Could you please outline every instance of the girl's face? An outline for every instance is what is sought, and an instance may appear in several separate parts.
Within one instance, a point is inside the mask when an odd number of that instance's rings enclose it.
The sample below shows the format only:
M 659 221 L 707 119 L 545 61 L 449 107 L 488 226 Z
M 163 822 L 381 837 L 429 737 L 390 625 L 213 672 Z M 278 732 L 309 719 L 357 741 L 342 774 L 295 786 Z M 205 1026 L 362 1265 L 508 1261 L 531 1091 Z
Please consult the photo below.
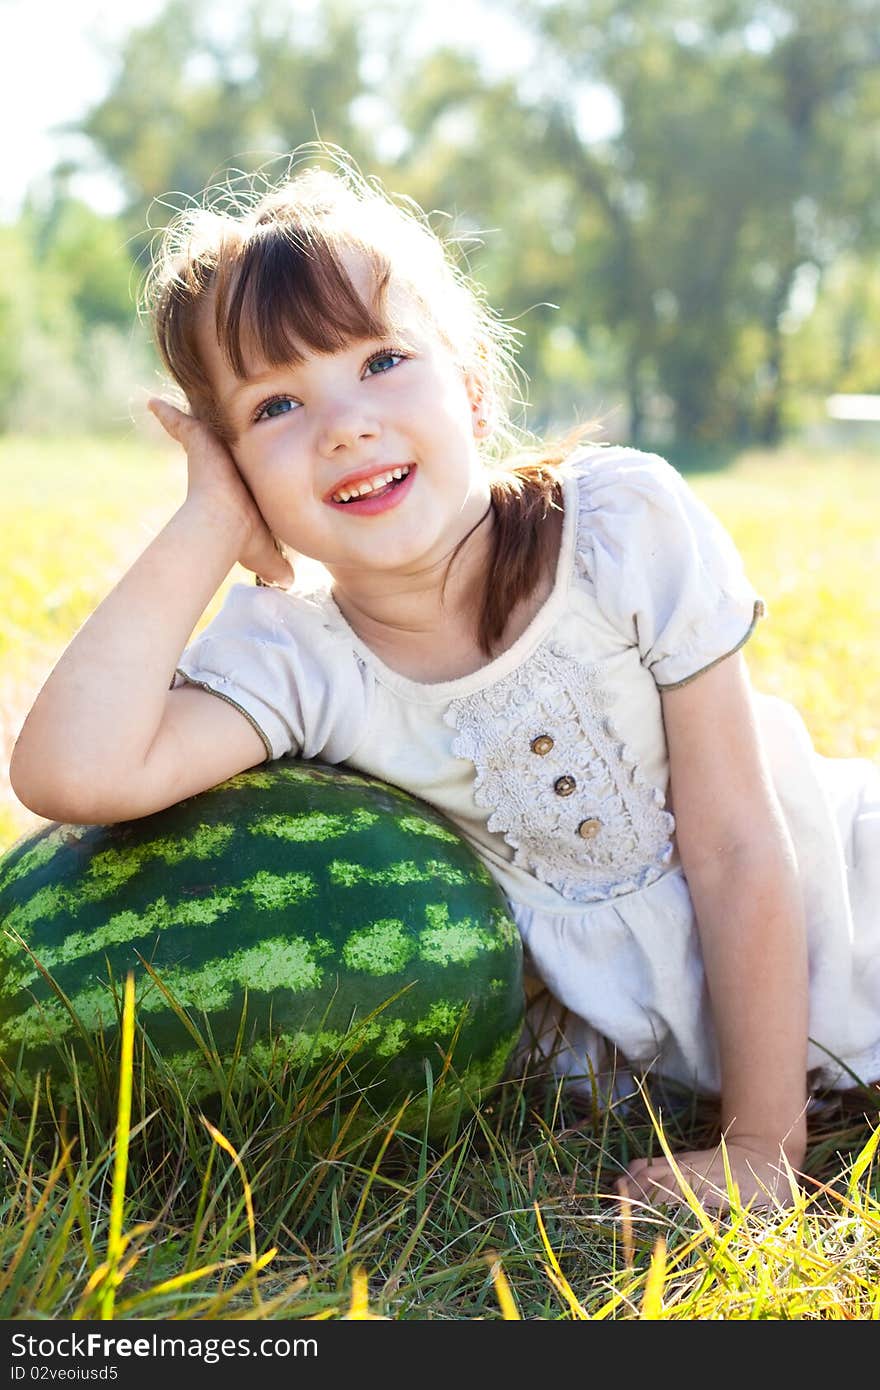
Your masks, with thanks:
M 254 361 L 245 380 L 237 377 L 224 359 L 211 329 L 212 312 L 204 312 L 198 333 L 202 358 L 220 407 L 233 433 L 232 454 L 272 533 L 295 550 L 322 562 L 337 579 L 363 571 L 413 573 L 445 561 L 452 549 L 482 517 L 490 499 L 488 480 L 477 450 L 475 434 L 477 382 L 463 370 L 410 298 L 397 305 L 407 341 L 357 341 L 329 354 L 310 354 L 297 366 L 270 367 Z M 371 293 L 371 273 L 364 262 L 351 256 L 346 268 L 360 295 Z

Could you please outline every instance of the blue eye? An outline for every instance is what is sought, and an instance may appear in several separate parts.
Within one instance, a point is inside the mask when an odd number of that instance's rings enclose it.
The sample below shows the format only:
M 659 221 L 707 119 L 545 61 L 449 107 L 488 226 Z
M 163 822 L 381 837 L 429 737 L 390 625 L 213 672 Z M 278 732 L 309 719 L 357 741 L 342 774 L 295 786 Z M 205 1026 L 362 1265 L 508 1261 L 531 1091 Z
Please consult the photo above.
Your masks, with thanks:
M 274 418 L 289 411 L 292 407 L 293 403 L 289 398 L 278 398 L 268 403 L 263 409 L 263 414 L 268 418 Z
M 389 351 L 382 351 L 370 360 L 367 365 L 367 371 L 371 374 L 385 374 L 390 368 L 384 367 L 378 372 L 372 372 L 372 368 L 380 364 L 389 362 L 396 363 L 404 359 L 402 354 Z

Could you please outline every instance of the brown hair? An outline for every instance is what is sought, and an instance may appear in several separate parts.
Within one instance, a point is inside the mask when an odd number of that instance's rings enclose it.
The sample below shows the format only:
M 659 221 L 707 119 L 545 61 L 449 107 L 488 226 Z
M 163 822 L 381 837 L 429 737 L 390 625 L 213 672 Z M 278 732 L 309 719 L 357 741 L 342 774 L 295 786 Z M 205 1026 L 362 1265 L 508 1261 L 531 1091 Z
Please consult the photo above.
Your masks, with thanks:
M 463 368 L 475 373 L 482 387 L 481 412 L 492 424 L 491 435 L 478 445 L 487 467 L 495 523 L 490 562 L 477 625 L 478 646 L 490 658 L 503 635 L 511 611 L 533 592 L 547 564 L 548 527 L 543 524 L 552 510 L 561 507 L 564 459 L 595 426 L 584 423 L 556 442 L 534 442 L 511 420 L 511 404 L 520 404 L 515 344 L 520 332 L 501 321 L 487 305 L 482 290 L 455 264 L 453 238 L 441 240 L 414 202 L 389 197 L 374 180 L 366 181 L 343 150 L 314 141 L 289 158 L 282 181 L 261 190 L 254 175 L 243 194 L 230 184 L 177 215 L 161 235 L 161 243 L 146 285 L 145 298 L 161 358 L 194 412 L 230 443 L 233 432 L 216 403 L 197 347 L 196 330 L 200 314 L 212 298 L 218 344 L 233 372 L 244 378 L 248 350 L 272 366 L 302 361 L 302 349 L 329 353 L 361 338 L 406 335 L 394 320 L 388 289 L 393 277 L 419 305 Z M 375 273 L 373 303 L 364 304 L 344 269 L 343 252 L 354 249 L 364 254 Z M 334 171 L 310 167 L 294 173 L 295 163 L 314 150 L 335 163 Z

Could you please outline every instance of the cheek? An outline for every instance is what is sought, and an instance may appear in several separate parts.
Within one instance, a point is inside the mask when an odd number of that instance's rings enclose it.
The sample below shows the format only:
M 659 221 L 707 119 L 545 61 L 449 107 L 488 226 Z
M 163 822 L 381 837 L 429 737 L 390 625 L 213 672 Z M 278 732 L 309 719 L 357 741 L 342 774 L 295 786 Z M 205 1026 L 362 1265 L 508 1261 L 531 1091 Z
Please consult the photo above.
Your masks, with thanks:
M 418 430 L 426 443 L 445 448 L 454 443 L 456 450 L 467 444 L 472 436 L 471 413 L 470 403 L 465 391 L 451 383 L 438 390 L 426 391 L 420 398 L 411 415 L 414 428 Z
M 286 490 L 296 485 L 296 469 L 291 467 L 291 447 L 289 441 L 285 441 L 282 431 L 277 431 L 272 439 L 264 438 L 235 451 L 236 462 L 245 481 L 256 499 L 260 500 L 282 495 Z

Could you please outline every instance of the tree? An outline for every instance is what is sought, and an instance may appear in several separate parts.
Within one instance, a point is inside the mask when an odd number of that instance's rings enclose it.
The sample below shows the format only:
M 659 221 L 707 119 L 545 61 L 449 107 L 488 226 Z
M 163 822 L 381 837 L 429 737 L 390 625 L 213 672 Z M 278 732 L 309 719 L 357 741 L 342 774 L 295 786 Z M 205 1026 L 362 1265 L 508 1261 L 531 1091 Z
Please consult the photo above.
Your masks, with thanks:
M 116 75 L 106 96 L 87 115 L 82 127 L 103 159 L 121 174 L 128 197 L 126 219 L 134 235 L 143 229 L 147 208 L 154 226 L 167 220 L 174 207 L 198 194 L 207 183 L 222 182 L 229 173 L 275 161 L 297 146 L 316 137 L 345 147 L 358 159 L 371 157 L 373 144 L 360 128 L 354 103 L 365 91 L 361 75 L 363 32 L 358 10 L 344 0 L 328 0 L 317 9 L 310 26 L 287 5 L 265 0 L 243 9 L 233 31 L 218 35 L 214 7 L 206 0 L 172 0 L 156 19 L 130 34 L 120 53 Z
M 855 244 L 877 243 L 880 218 L 877 172 L 878 99 L 876 73 L 880 50 L 880 10 L 875 0 L 792 0 L 763 4 L 718 0 L 684 4 L 674 0 L 595 0 L 586 6 L 566 3 L 519 7 L 542 45 L 538 67 L 548 75 L 532 106 L 550 113 L 543 155 L 567 173 L 602 216 L 610 238 L 608 258 L 582 281 L 589 300 L 624 346 L 633 435 L 640 434 L 646 398 L 658 390 L 672 401 L 678 434 L 685 437 L 751 431 L 770 442 L 779 436 L 785 410 L 784 316 L 801 267 L 812 263 L 821 271 Z M 622 114 L 618 134 L 594 144 L 579 130 L 575 103 L 587 84 L 600 84 L 614 92 Z M 755 361 L 756 330 L 763 346 Z
M 535 61 L 523 75 L 487 78 L 478 54 L 446 47 L 416 58 L 407 45 L 408 26 L 418 15 L 395 2 L 376 10 L 363 0 L 331 0 L 308 9 L 284 0 L 244 0 L 235 24 L 220 34 L 208 0 L 171 0 L 159 17 L 129 35 L 110 92 L 88 116 L 83 127 L 104 159 L 120 172 L 129 196 L 124 225 L 133 245 L 144 247 L 146 219 L 157 226 L 206 184 L 275 156 L 269 175 L 281 173 L 286 152 L 317 136 L 346 148 L 363 168 L 432 210 L 437 229 L 469 239 L 468 264 L 503 317 L 525 330 L 521 357 L 541 422 L 564 413 L 567 393 L 589 412 L 626 396 L 630 440 L 777 439 L 791 417 L 791 389 L 813 378 L 793 357 L 792 318 L 800 293 L 812 276 L 821 304 L 844 307 L 840 296 L 822 297 L 822 281 L 842 257 L 857 265 L 875 255 L 880 235 L 880 82 L 880 0 L 518 0 L 523 22 L 535 35 Z M 620 114 L 616 129 L 595 131 L 589 105 L 597 92 L 607 93 Z M 102 312 L 95 279 L 77 301 L 79 313 Z M 74 258 L 86 264 L 84 241 L 71 233 Z
M 124 421 L 134 380 L 142 377 L 148 359 L 143 335 L 132 329 L 135 277 L 123 229 L 115 219 L 104 217 L 69 195 L 64 178 L 57 179 L 47 201 L 29 199 L 17 223 L 0 229 L 0 429 L 68 433 L 77 428 L 117 428 Z

